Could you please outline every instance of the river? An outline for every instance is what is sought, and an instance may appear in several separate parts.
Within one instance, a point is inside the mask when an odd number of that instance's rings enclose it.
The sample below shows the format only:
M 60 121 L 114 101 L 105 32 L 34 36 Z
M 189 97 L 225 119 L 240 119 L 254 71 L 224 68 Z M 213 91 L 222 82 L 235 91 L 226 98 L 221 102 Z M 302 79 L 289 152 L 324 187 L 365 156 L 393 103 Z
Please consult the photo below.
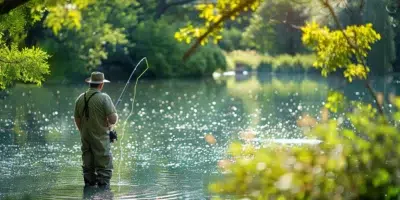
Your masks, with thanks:
M 288 142 L 303 138 L 302 133 L 296 123 L 300 116 L 307 114 L 318 118 L 329 89 L 344 88 L 346 96 L 351 99 L 369 99 L 365 87 L 359 82 L 344 87 L 343 80 L 336 78 L 323 78 L 317 75 L 281 75 L 262 74 L 251 76 L 224 77 L 218 79 L 152 80 L 141 80 L 138 85 L 136 98 L 132 108 L 133 85 L 131 85 L 117 109 L 121 118 L 118 128 L 119 140 L 113 145 L 114 165 L 111 194 L 116 199 L 207 199 L 210 195 L 207 189 L 208 184 L 219 177 L 217 162 L 225 157 L 226 147 L 233 141 L 240 140 L 240 132 L 251 131 L 263 139 L 284 139 Z M 87 89 L 87 85 L 82 84 L 57 85 L 45 84 L 41 87 L 19 84 L 0 94 L 0 199 L 80 199 L 84 196 L 80 157 L 80 136 L 73 123 L 73 110 L 76 97 Z M 376 90 L 385 94 L 399 94 L 398 79 L 391 77 L 376 77 L 372 83 Z M 124 83 L 109 83 L 104 89 L 115 101 L 123 87 Z M 215 144 L 206 143 L 205 135 L 212 135 L 217 140 Z M 132 109 L 134 115 L 126 122 L 126 132 L 122 128 L 123 124 Z M 386 109 L 391 110 L 390 104 Z

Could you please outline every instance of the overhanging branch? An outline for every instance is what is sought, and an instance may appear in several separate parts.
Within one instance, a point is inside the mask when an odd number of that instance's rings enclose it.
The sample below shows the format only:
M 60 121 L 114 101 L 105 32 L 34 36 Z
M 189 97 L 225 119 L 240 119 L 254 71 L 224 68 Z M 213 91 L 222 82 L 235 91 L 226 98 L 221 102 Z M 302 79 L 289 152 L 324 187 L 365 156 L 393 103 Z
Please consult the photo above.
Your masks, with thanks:
M 222 15 L 222 17 L 217 21 L 210 26 L 206 32 L 199 37 L 196 41 L 186 52 L 183 57 L 183 59 L 184 61 L 188 59 L 194 52 L 205 38 L 210 34 L 217 28 L 221 25 L 221 23 L 233 16 L 237 13 L 242 11 L 249 5 L 250 5 L 256 1 L 257 0 L 250 0 L 238 6 L 234 9 Z

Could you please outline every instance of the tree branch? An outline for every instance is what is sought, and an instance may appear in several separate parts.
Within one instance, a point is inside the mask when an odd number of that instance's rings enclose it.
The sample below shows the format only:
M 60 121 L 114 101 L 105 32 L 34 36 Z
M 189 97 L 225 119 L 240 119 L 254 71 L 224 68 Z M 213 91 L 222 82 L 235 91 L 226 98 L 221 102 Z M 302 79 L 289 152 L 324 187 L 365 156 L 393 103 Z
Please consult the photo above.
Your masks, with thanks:
M 0 15 L 6 14 L 12 10 L 30 1 L 28 0 L 4 0 L 0 5 Z
M 359 54 L 359 52 L 357 44 L 352 43 L 344 31 L 343 27 L 340 22 L 337 16 L 329 2 L 328 1 L 330 0 L 320 0 L 321 3 L 327 8 L 334 19 L 334 20 L 336 24 L 343 34 L 347 41 L 350 46 L 355 49 L 357 54 Z M 375 91 L 373 89 L 371 85 L 369 80 L 367 78 L 366 82 L 366 86 L 369 92 L 376 102 L 377 107 L 379 112 L 381 116 L 385 117 L 384 111 L 381 104 L 378 102 L 378 98 Z M 365 61 L 364 59 L 364 66 L 366 69 Z
M 228 19 L 236 13 L 237 13 L 244 10 L 245 7 L 255 2 L 257 0 L 250 0 L 248 1 L 247 1 L 241 5 L 223 15 L 218 21 L 212 24 L 204 34 L 199 37 L 196 41 L 186 52 L 183 57 L 183 59 L 184 61 L 188 59 L 194 52 L 204 39 L 216 29 L 223 22 Z

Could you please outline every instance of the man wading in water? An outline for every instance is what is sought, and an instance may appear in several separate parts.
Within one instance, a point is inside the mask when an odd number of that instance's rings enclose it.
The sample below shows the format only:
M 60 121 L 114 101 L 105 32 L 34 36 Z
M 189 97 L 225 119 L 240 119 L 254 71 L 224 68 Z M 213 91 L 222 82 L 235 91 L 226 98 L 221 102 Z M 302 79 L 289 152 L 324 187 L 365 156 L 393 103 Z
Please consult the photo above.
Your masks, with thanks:
M 110 82 L 104 78 L 104 74 L 99 72 L 93 72 L 90 78 L 86 79 L 90 86 L 88 90 L 77 98 L 75 105 L 74 117 L 76 126 L 80 132 L 82 145 L 81 148 L 82 152 L 83 170 L 83 175 L 85 184 L 85 188 L 89 186 L 94 186 L 98 185 L 99 188 L 108 189 L 110 188 L 110 181 L 112 174 L 113 165 L 112 163 L 111 144 L 109 133 L 110 127 L 116 124 L 118 119 L 115 107 L 110 97 L 106 93 L 101 93 L 104 83 Z

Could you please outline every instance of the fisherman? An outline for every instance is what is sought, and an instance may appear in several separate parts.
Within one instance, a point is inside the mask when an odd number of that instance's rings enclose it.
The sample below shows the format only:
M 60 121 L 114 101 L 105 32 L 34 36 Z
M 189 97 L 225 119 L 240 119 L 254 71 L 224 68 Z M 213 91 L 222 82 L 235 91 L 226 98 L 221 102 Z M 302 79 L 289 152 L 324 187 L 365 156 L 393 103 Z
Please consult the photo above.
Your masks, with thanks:
M 74 115 L 75 123 L 81 135 L 81 141 L 83 175 L 85 187 L 98 185 L 99 188 L 110 189 L 110 180 L 112 176 L 112 168 L 113 170 L 111 147 L 110 133 L 111 127 L 117 123 L 118 117 L 115 107 L 110 97 L 106 94 L 101 92 L 105 83 L 110 82 L 104 78 L 104 74 L 100 72 L 93 72 L 90 78 L 87 78 L 86 81 L 90 87 L 87 91 L 79 96 L 76 101 Z

